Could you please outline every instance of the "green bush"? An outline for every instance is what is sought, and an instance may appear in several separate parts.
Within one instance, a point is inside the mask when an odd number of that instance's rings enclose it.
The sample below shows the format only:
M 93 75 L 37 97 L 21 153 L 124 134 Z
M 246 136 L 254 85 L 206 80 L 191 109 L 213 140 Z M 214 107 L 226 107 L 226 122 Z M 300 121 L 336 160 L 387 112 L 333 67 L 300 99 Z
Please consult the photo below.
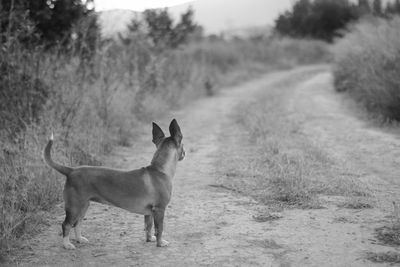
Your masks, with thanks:
M 391 20 L 375 19 L 361 22 L 353 27 L 349 33 L 334 46 L 334 54 L 335 58 L 334 71 L 334 80 L 336 90 L 340 92 L 346 92 L 357 101 L 361 103 L 370 111 L 389 120 L 400 120 L 400 55 L 400 18 L 396 17 Z

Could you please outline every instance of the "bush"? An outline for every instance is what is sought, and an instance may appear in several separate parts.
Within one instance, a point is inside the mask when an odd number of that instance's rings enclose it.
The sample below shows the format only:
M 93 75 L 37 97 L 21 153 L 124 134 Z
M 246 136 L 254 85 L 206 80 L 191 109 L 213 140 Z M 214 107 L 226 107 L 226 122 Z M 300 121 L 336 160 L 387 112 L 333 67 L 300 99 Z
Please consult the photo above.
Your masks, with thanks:
M 400 120 L 400 66 L 398 63 L 400 59 L 400 18 L 397 17 L 391 20 L 375 19 L 361 22 L 353 27 L 350 32 L 343 39 L 338 41 L 333 50 L 335 58 L 334 75 L 335 87 L 338 92 L 346 92 L 357 101 L 361 103 L 370 111 L 389 120 Z

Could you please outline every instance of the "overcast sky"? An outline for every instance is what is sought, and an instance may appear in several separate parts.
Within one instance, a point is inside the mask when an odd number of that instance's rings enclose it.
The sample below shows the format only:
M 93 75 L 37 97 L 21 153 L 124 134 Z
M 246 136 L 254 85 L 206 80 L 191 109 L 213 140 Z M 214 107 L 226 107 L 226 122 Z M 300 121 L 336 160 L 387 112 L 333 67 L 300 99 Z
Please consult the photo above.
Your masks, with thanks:
M 120 9 L 130 9 L 136 11 L 142 11 L 146 9 L 153 8 L 166 7 L 173 6 L 189 2 L 191 2 L 187 0 L 95 0 L 96 10 L 101 11 L 101 10 Z
M 291 6 L 293 0 L 197 0 L 193 1 L 181 0 L 95 0 L 96 10 L 124 9 L 128 9 L 136 11 L 142 11 L 149 8 L 174 7 L 169 9 L 175 16 L 185 11 L 188 5 L 184 3 L 188 3 L 195 9 L 195 20 L 205 28 L 206 32 L 211 33 L 219 32 L 225 29 L 249 27 L 254 26 L 272 25 L 279 13 L 287 9 Z

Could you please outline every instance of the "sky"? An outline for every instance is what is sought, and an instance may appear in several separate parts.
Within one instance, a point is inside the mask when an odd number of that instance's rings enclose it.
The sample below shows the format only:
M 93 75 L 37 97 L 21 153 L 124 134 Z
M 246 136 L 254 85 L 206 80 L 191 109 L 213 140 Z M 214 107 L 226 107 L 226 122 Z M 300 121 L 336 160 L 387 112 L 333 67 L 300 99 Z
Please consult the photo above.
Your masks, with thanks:
M 96 10 L 100 11 L 104 10 L 117 9 L 128 9 L 136 11 L 142 11 L 146 9 L 154 8 L 167 7 L 174 6 L 189 2 L 191 2 L 187 0 L 95 0 Z
M 195 12 L 195 21 L 199 24 L 204 27 L 206 33 L 217 33 L 231 29 L 237 29 L 258 26 L 272 25 L 278 14 L 291 7 L 293 0 L 194 0 L 190 1 L 186 0 L 95 0 L 95 7 L 97 11 L 116 9 L 128 9 L 136 11 L 142 11 L 149 8 L 155 8 L 168 7 L 173 16 L 176 18 L 190 6 L 192 6 Z

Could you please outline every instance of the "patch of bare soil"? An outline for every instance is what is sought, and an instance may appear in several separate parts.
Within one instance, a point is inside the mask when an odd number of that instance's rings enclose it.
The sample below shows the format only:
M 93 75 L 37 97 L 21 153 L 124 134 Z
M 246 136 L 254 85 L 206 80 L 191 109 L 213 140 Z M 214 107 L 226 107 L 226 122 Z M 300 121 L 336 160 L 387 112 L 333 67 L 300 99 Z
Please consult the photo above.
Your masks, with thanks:
M 25 245 L 19 254 L 15 256 L 15 264 L 23 266 L 366 266 L 376 264 L 365 259 L 367 251 L 384 252 L 388 249 L 373 243 L 373 228 L 382 224 L 390 207 L 386 200 L 397 196 L 398 182 L 395 178 L 399 172 L 396 168 L 396 149 L 400 143 L 395 137 L 369 128 L 362 122 L 351 116 L 331 89 L 330 76 L 325 66 L 313 66 L 269 74 L 260 79 L 226 90 L 211 98 L 201 100 L 174 114 L 182 129 L 187 154 L 185 160 L 179 163 L 177 173 L 173 182 L 173 196 L 165 218 L 165 237 L 170 243 L 169 247 L 157 248 L 154 243 L 145 243 L 143 217 L 116 208 L 92 203 L 83 225 L 83 235 L 89 239 L 89 244 L 77 244 L 77 250 L 69 251 L 62 248 L 61 225 L 64 216 L 61 204 L 54 212 L 54 217 L 49 219 L 49 227 Z M 328 201 L 324 209 L 308 210 L 287 210 L 277 213 L 267 213 L 264 206 L 250 198 L 229 190 L 219 183 L 217 170 L 218 148 L 240 138 L 241 132 L 231 132 L 225 143 L 218 138 L 226 129 L 232 119 L 229 115 L 235 107 L 252 99 L 257 93 L 291 77 L 321 73 L 297 86 L 293 100 L 288 102 L 288 108 L 292 109 L 297 121 L 302 121 L 304 134 L 321 144 L 349 170 L 361 175 L 361 179 L 376 189 L 379 208 L 358 210 L 341 208 Z M 110 158 L 112 165 L 130 169 L 148 165 L 154 151 L 151 141 L 151 124 L 143 131 L 142 138 L 132 147 L 118 149 Z M 169 118 L 159 124 L 166 130 Z

